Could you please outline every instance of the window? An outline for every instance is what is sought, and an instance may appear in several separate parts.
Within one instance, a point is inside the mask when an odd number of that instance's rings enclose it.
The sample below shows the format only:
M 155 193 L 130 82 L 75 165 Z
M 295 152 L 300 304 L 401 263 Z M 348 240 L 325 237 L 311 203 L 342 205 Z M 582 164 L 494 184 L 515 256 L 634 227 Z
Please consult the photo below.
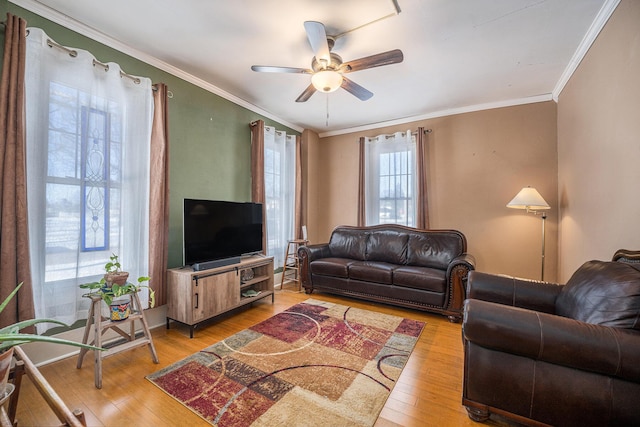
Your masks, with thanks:
M 118 105 L 91 100 L 91 95 L 74 88 L 50 81 L 49 89 L 49 111 L 45 187 L 46 210 L 45 231 L 45 261 L 44 280 L 50 283 L 61 280 L 75 279 L 77 270 L 76 257 L 80 265 L 93 269 L 105 263 L 112 248 L 111 241 L 116 246 L 120 240 L 120 229 L 118 225 L 120 191 L 122 176 L 120 167 L 122 152 L 118 129 L 122 128 L 122 119 Z M 87 107 L 92 104 L 97 105 L 101 104 L 103 109 Z
M 415 227 L 416 208 L 415 155 L 415 139 L 409 131 L 388 136 L 384 135 L 365 140 L 365 167 L 366 183 L 365 187 L 366 219 L 367 225 L 391 223 Z
M 30 28 L 27 45 L 26 85 L 27 173 L 31 264 L 36 315 L 71 323 L 86 317 L 89 303 L 77 285 L 100 279 L 104 272 L 104 265 L 112 253 L 118 254 L 123 265 L 134 277 L 146 275 L 148 266 L 149 152 L 153 105 L 150 79 L 133 80 L 122 76 L 116 63 L 107 65 L 96 63 L 89 52 L 78 50 L 76 56 L 70 56 L 66 50 L 48 47 L 46 33 L 36 28 Z M 46 330 L 46 323 L 38 332 Z
M 277 130 L 272 127 L 265 126 L 264 157 L 264 169 L 267 242 L 267 255 L 274 256 L 274 265 L 283 265 L 287 242 L 294 238 L 295 170 L 295 151 L 296 137 Z

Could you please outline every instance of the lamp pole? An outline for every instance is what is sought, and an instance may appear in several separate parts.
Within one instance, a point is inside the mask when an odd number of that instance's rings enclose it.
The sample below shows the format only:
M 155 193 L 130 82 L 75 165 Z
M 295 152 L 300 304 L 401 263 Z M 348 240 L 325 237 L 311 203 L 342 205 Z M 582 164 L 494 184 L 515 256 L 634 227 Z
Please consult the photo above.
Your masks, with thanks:
M 544 281 L 545 253 L 545 225 L 547 216 L 545 210 L 550 209 L 549 205 L 535 188 L 529 186 L 524 188 L 506 205 L 508 208 L 521 209 L 526 210 L 527 213 L 532 213 L 537 216 L 539 210 L 541 211 L 542 225 L 542 240 L 541 271 L 541 280 Z
M 545 211 L 542 214 L 542 256 L 541 263 L 542 261 L 541 270 L 541 280 L 544 281 L 545 258 L 545 225 L 547 216 Z

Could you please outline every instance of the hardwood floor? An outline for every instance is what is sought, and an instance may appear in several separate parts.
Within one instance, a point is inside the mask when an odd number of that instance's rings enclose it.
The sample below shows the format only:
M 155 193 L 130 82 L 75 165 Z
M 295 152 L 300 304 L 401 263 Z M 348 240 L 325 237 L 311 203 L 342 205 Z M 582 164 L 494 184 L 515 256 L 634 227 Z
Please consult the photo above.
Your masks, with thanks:
M 170 330 L 156 328 L 152 332 L 160 363 L 155 365 L 146 346 L 109 357 L 103 361 L 103 387 L 100 391 L 94 387 L 93 357 L 88 353 L 81 369 L 76 369 L 76 356 L 38 368 L 71 410 L 78 408 L 83 410 L 88 426 L 195 426 L 208 424 L 144 378 L 148 374 L 173 363 L 218 341 L 251 326 L 308 298 L 313 298 L 425 321 L 426 326 L 402 374 L 384 407 L 376 424 L 377 427 L 400 426 L 486 426 L 509 425 L 503 420 L 490 420 L 484 424 L 475 423 L 469 419 L 461 402 L 463 356 L 460 324 L 452 324 L 445 317 L 324 294 L 307 295 L 290 290 L 276 291 L 274 304 L 267 298 L 251 306 L 213 320 L 196 328 L 193 339 L 189 339 L 189 328 L 172 322 Z M 19 400 L 17 416 L 18 426 L 36 426 L 59 425 L 58 420 L 25 376 Z

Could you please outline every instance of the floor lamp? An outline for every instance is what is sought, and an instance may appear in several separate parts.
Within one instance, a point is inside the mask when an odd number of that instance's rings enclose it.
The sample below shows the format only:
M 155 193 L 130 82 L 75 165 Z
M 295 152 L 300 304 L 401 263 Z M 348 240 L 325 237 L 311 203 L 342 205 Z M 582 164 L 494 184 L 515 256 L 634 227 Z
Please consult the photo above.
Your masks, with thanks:
M 540 211 L 551 209 L 549 205 L 535 188 L 529 186 L 524 188 L 506 205 L 508 208 L 521 209 L 526 210 L 527 213 L 533 213 L 535 216 Z M 542 255 L 541 280 L 544 280 L 545 254 L 545 232 L 546 212 L 541 212 L 542 224 Z

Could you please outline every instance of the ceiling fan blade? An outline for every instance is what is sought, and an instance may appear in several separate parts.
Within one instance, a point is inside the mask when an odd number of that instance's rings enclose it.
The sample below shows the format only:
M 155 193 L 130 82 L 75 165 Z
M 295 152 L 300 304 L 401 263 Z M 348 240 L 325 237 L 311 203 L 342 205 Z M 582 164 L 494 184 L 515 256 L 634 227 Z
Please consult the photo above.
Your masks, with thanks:
M 260 72 L 283 73 L 292 73 L 311 74 L 314 72 L 309 69 L 290 67 L 268 66 L 254 65 L 250 67 L 253 71 Z
M 341 87 L 358 98 L 363 101 L 370 99 L 373 95 L 373 93 L 343 76 L 343 81 Z
M 325 28 L 322 23 L 315 21 L 305 21 L 304 25 L 307 36 L 315 57 L 318 62 L 323 63 L 327 65 L 331 63 L 330 53 Z
M 400 49 L 393 50 L 343 63 L 340 67 L 340 72 L 347 73 L 370 68 L 403 62 L 403 54 Z
M 301 94 L 296 100 L 296 102 L 305 102 L 316 92 L 316 88 L 311 83 Z

